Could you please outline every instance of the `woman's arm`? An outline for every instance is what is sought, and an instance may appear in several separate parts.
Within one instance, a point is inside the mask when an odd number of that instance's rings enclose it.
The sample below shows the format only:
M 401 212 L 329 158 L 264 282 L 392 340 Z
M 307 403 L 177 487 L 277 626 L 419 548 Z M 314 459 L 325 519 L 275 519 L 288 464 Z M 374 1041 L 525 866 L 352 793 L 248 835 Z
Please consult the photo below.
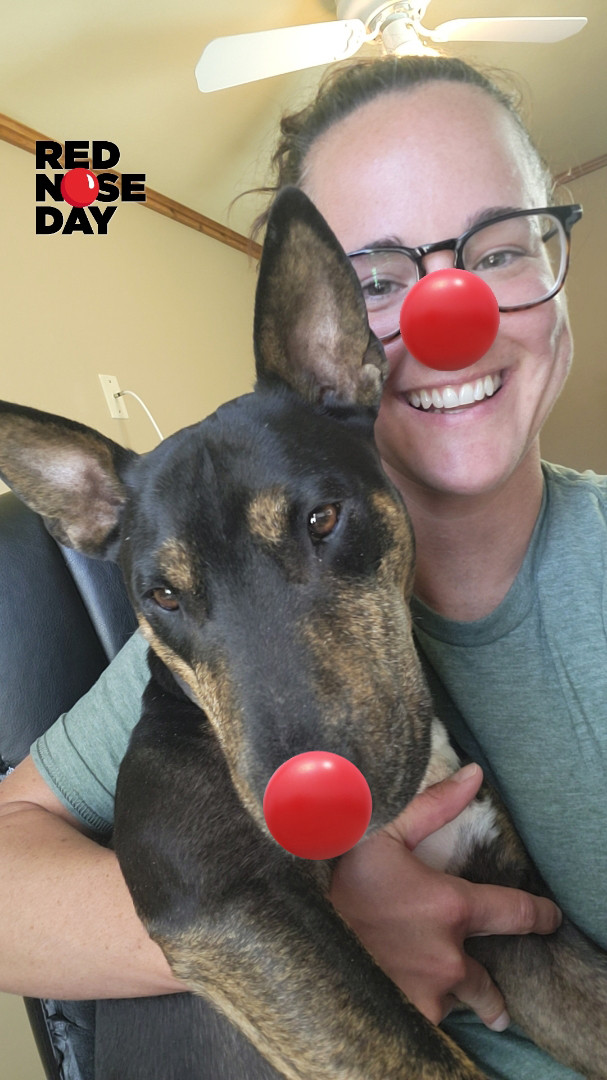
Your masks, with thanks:
M 149 996 L 177 991 L 184 988 L 174 979 L 160 950 L 149 938 L 136 914 L 113 852 L 86 836 L 81 827 L 43 781 L 29 757 L 0 786 L 0 990 L 24 995 L 74 999 Z
M 0 945 L 0 989 L 19 994 L 74 999 L 82 998 L 148 996 L 180 991 L 159 948 L 149 938 L 136 915 L 113 852 L 92 841 L 47 786 L 28 757 L 0 786 L 0 926 L 5 930 Z M 463 953 L 463 939 L 476 933 L 552 933 L 561 918 L 553 903 L 514 890 L 474 885 L 428 869 L 408 850 L 459 812 L 475 794 L 481 779 L 480 770 L 459 784 L 450 779 L 420 795 L 391 828 L 359 846 L 341 860 L 331 889 L 334 903 L 384 969 L 430 1019 L 438 1023 L 457 999 L 472 1006 L 486 1023 L 494 1023 L 504 1011 L 504 1001 L 484 970 Z

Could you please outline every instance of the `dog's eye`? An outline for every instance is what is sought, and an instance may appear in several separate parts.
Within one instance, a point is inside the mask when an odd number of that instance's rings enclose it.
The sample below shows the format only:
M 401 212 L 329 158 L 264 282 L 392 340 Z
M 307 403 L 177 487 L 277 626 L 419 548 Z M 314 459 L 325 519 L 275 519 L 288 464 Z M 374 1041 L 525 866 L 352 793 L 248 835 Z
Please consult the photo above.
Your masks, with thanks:
M 162 588 L 156 588 L 151 591 L 150 596 L 159 607 L 166 611 L 173 611 L 178 610 L 180 606 L 178 598 L 174 591 L 167 587 Z
M 310 515 L 308 519 L 308 529 L 313 539 L 318 540 L 322 540 L 331 534 L 335 528 L 339 519 L 339 506 L 336 504 L 326 504 L 315 509 Z

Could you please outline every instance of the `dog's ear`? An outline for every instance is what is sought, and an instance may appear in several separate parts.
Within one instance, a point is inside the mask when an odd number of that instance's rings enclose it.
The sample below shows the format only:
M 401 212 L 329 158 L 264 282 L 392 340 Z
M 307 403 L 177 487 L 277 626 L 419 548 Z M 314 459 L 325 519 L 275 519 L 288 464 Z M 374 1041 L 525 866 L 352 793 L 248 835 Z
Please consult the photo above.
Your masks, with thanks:
M 369 327 L 365 303 L 357 276 L 343 250 L 322 216 L 301 190 L 289 186 L 277 196 L 270 215 L 260 265 L 255 308 L 254 344 L 258 379 L 262 381 L 279 380 L 287 383 L 308 401 L 367 406 L 378 409 L 387 368 L 383 347 Z
M 93 556 L 110 559 L 116 556 L 121 514 L 125 499 L 124 476 L 129 463 L 138 456 L 91 429 L 72 421 L 26 407 L 0 402 L 0 476 L 23 502 L 44 518 L 48 529 L 59 542 Z

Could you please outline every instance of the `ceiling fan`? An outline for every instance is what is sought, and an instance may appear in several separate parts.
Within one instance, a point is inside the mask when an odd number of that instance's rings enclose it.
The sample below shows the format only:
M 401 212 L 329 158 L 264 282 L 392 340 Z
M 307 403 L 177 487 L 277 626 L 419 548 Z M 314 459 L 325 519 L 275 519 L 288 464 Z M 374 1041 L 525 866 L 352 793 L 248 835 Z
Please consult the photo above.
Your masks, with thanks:
M 588 20 L 582 17 L 539 17 L 455 19 L 441 24 L 432 31 L 421 23 L 431 0 L 336 0 L 337 21 L 216 38 L 207 45 L 195 69 L 199 90 L 209 92 L 319 65 L 323 65 L 353 57 L 366 42 L 379 42 L 385 53 L 400 55 L 431 51 L 431 45 L 457 41 L 538 42 L 549 43 L 564 39 L 580 31 Z

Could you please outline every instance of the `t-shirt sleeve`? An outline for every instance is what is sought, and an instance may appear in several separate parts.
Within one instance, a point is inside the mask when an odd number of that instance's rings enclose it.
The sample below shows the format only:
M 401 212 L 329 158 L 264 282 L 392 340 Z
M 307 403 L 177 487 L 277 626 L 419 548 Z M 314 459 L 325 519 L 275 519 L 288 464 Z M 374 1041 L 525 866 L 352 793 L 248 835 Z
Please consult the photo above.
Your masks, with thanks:
M 115 789 L 119 766 L 126 751 L 131 732 L 140 717 L 142 693 L 150 677 L 147 661 L 147 644 L 140 632 L 136 632 L 86 695 L 69 711 L 61 716 L 32 746 L 31 752 L 34 763 L 44 780 L 63 803 L 88 829 L 107 836 L 112 830 Z

